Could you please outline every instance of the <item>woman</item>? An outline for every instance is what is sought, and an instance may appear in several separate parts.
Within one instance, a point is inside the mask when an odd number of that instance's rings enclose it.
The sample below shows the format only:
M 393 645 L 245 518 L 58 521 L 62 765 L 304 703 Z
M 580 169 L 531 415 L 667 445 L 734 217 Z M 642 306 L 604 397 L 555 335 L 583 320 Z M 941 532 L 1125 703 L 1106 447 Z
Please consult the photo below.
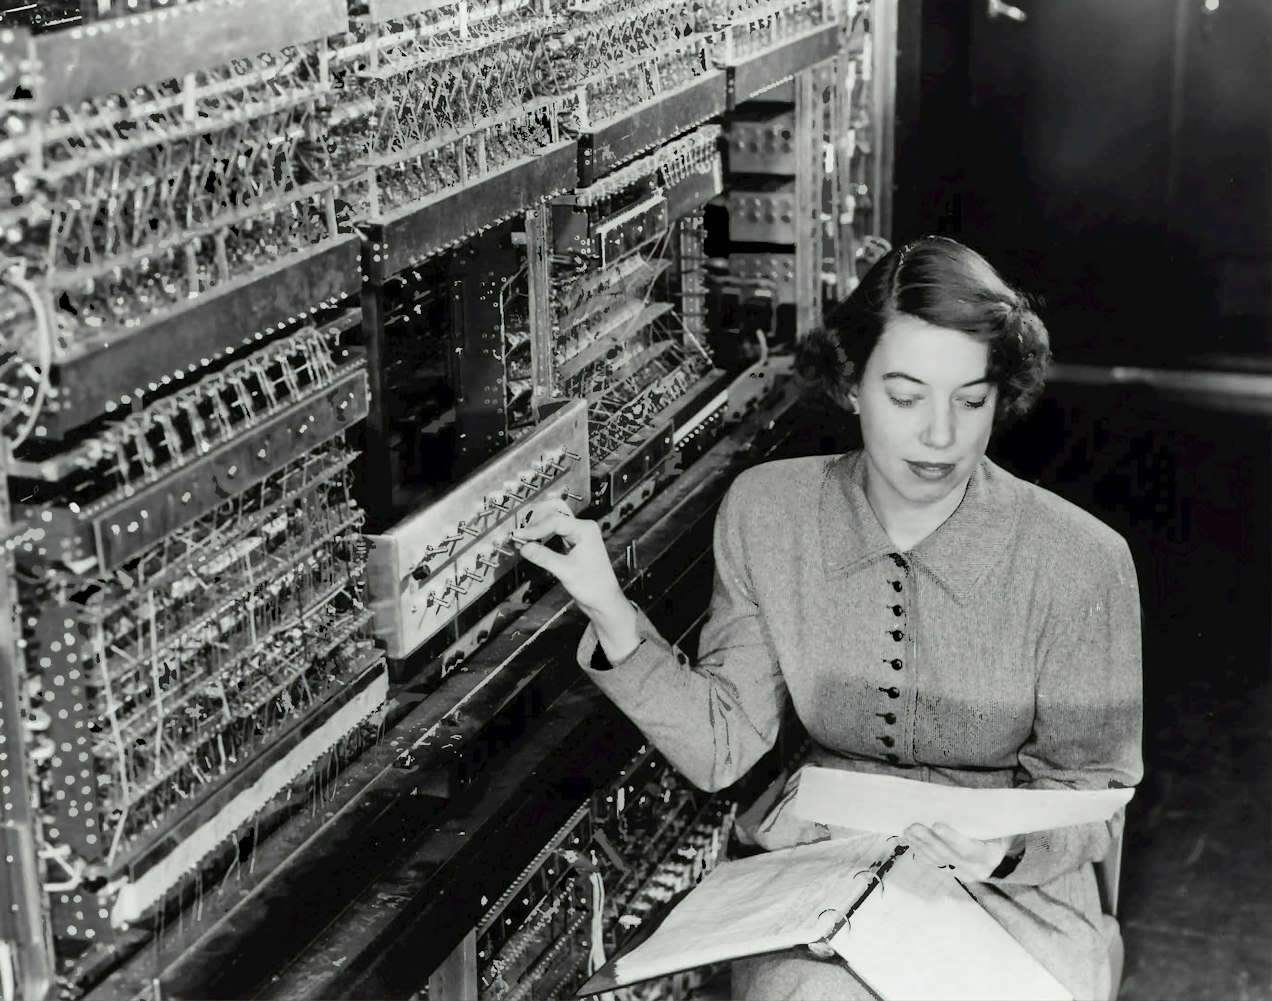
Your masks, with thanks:
M 667 643 L 620 592 L 597 527 L 560 510 L 544 511 L 521 532 L 523 556 L 555 573 L 591 620 L 580 647 L 580 662 L 597 684 L 690 780 L 709 790 L 735 782 L 774 742 L 787 698 L 814 739 L 813 764 L 964 786 L 1096 789 L 1137 784 L 1142 774 L 1140 614 L 1135 570 L 1123 538 L 1061 498 L 1009 475 L 984 456 L 994 425 L 1025 412 L 1041 393 L 1049 353 L 1046 329 L 1024 300 L 975 252 L 947 238 L 927 238 L 884 256 L 831 319 L 812 356 L 831 395 L 860 417 L 864 449 L 844 455 L 765 463 L 740 475 L 722 502 L 715 529 L 716 580 L 696 665 Z M 904 834 L 919 858 L 952 867 L 988 912 L 1079 998 L 1107 997 L 1109 973 L 1093 864 L 1104 856 L 1122 820 L 1037 832 L 1015 840 L 977 841 L 945 826 L 909 828 Z M 735 964 L 734 996 L 760 999 L 869 997 L 842 965 L 792 951 Z M 786 796 L 753 835 L 768 850 L 826 836 L 783 811 Z M 568 548 L 561 554 L 538 542 L 558 533 Z

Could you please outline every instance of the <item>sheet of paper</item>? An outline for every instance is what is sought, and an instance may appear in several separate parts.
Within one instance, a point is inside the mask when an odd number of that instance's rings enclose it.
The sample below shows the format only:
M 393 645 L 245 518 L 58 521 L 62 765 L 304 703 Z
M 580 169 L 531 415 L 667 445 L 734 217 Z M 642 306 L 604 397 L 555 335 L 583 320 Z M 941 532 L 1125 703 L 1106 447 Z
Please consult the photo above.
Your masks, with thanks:
M 829 942 L 861 980 L 886 1001 L 1071 1001 L 1072 995 L 1005 931 L 948 872 L 918 860 L 908 853 L 897 860 L 884 877 L 881 891 L 877 888 L 846 925 Z
M 949 786 L 895 777 L 809 766 L 800 773 L 799 788 L 792 807 L 799 816 L 814 822 L 889 835 L 899 835 L 911 822 L 929 825 L 940 820 L 970 838 L 989 839 L 1108 819 L 1132 798 L 1132 789 L 1114 789 L 1093 791 L 1017 789 L 978 789 Z
M 613 975 L 617 983 L 629 983 L 711 963 L 806 944 L 826 936 L 869 884 L 868 865 L 891 852 L 892 841 L 876 836 L 864 836 L 803 845 L 722 863 L 682 900 L 646 941 L 614 963 Z

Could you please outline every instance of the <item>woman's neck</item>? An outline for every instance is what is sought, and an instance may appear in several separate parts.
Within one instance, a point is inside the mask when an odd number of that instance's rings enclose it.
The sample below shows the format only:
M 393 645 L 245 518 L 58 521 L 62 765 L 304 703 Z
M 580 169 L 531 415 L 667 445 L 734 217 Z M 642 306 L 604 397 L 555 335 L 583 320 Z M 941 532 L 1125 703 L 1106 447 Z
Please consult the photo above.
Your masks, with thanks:
M 881 475 L 871 475 L 871 469 L 868 463 L 865 472 L 865 494 L 876 516 L 888 536 L 901 552 L 908 552 L 939 528 L 959 507 L 965 494 L 969 479 L 935 502 L 923 504 L 911 503 L 891 489 Z

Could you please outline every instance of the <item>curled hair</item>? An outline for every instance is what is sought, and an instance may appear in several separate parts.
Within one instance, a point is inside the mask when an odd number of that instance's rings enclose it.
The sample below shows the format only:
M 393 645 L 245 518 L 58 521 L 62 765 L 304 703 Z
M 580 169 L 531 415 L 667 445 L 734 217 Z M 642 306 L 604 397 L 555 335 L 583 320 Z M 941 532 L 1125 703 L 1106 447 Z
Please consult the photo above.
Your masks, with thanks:
M 841 406 L 846 406 L 848 395 L 855 386 L 888 322 L 897 315 L 913 316 L 935 326 L 960 331 L 989 346 L 989 376 L 998 389 L 996 419 L 1001 422 L 1024 415 L 1041 396 L 1051 355 L 1047 330 L 1025 295 L 1009 286 L 979 253 L 947 237 L 929 236 L 889 252 L 872 267 L 854 291 L 825 318 L 825 325 L 802 342 L 796 368 L 807 385 L 824 391 Z

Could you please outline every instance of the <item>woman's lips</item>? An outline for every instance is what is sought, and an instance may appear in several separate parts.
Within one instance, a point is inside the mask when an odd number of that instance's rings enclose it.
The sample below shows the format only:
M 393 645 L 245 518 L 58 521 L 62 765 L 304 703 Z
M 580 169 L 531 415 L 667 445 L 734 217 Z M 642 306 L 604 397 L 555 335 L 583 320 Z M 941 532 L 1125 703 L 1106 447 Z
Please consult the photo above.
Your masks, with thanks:
M 922 479 L 932 481 L 940 480 L 952 473 L 956 465 L 952 463 L 931 463 L 906 460 L 907 464 L 915 475 Z

